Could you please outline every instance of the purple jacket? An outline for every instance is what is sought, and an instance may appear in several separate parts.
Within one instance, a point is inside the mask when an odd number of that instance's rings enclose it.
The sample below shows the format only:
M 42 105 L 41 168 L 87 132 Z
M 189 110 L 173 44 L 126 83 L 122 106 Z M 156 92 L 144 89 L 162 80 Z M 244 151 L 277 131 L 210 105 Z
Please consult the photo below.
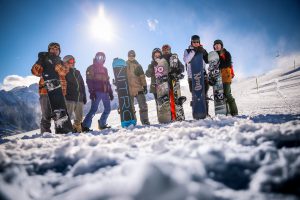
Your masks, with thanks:
M 109 93 L 111 96 L 112 94 L 112 90 L 110 82 L 109 83 L 109 78 L 107 70 L 103 65 L 98 64 L 94 64 L 90 66 L 89 66 L 86 71 L 86 80 L 89 90 L 90 93 L 96 92 L 100 92 Z

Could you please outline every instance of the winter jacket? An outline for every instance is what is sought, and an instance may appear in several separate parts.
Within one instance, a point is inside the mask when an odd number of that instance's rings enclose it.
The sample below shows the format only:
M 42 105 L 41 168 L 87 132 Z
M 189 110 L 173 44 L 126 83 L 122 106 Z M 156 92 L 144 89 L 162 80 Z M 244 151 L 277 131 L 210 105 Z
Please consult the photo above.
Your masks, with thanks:
M 222 82 L 225 83 L 231 83 L 234 75 L 232 64 L 231 54 L 224 48 L 222 50 L 218 51 L 217 51 L 220 57 L 220 63 L 219 67 L 221 71 L 222 78 Z
M 156 82 L 155 71 L 154 67 L 158 64 L 157 63 L 156 61 L 152 60 L 151 64 L 148 65 L 148 69 L 146 71 L 146 76 L 150 78 L 151 78 L 150 93 L 156 94 Z M 169 73 L 170 69 L 168 62 L 163 58 L 161 59 L 157 60 L 160 62 L 161 62 L 164 67 L 164 68 L 168 69 L 168 73 Z
M 129 61 L 126 61 L 127 65 L 127 76 L 128 78 L 130 95 L 133 96 L 137 96 L 139 92 L 144 91 L 144 87 L 147 87 L 147 85 L 144 72 L 142 67 L 141 66 L 136 60 L 131 61 L 127 60 Z
M 184 51 L 184 55 L 183 59 L 186 64 L 187 74 L 188 74 L 188 78 L 192 78 L 191 64 L 191 61 L 197 52 L 201 52 L 203 55 L 203 66 L 208 63 L 208 54 L 206 50 L 201 46 L 196 49 L 192 46 L 191 45 Z M 205 67 L 204 69 L 204 73 L 206 74 Z
M 55 70 L 55 66 L 58 64 L 62 64 L 61 58 L 58 56 L 51 55 L 47 52 L 40 52 L 38 56 L 38 59 L 34 65 L 32 66 L 31 71 L 33 75 L 40 77 L 39 86 L 39 94 L 41 95 L 45 95 L 47 94 L 47 90 L 45 86 L 44 79 L 42 78 L 42 74 L 44 73 L 51 74 L 51 77 L 53 77 L 57 79 L 59 79 L 59 74 Z
M 184 66 L 178 58 L 178 69 L 177 73 L 180 74 L 184 72 Z M 170 67 L 170 59 L 173 54 L 171 53 L 169 54 L 165 54 L 161 57 L 165 58 L 165 59 L 168 63 Z
M 80 71 L 75 68 L 70 68 L 68 73 L 66 74 L 65 78 L 67 82 L 67 84 L 66 97 L 65 95 L 66 100 L 70 101 L 81 102 L 86 103 L 86 95 L 84 83 L 83 79 L 80 73 Z
M 86 73 L 86 80 L 89 90 L 90 93 L 101 92 L 108 93 L 111 95 L 113 94 L 112 91 L 111 85 L 109 81 L 109 78 L 107 70 L 103 65 L 95 63 L 87 68 Z

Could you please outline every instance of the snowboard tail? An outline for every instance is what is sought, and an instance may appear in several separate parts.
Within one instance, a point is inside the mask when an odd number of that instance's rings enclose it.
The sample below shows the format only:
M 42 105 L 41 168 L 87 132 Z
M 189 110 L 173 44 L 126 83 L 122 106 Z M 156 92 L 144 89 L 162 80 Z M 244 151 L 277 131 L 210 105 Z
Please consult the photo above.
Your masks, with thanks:
M 206 101 L 205 96 L 204 73 L 203 58 L 203 54 L 201 53 L 196 53 L 194 57 L 191 62 L 192 78 L 192 104 L 191 102 L 192 108 L 192 114 L 194 119 L 203 119 L 205 118 L 207 114 Z
M 54 120 L 55 128 L 55 133 L 68 133 L 73 131 L 73 129 L 71 121 L 67 111 L 66 105 L 61 86 L 60 82 L 57 75 L 53 74 L 53 76 L 50 74 L 43 73 L 42 75 L 45 81 L 45 86 L 47 90 L 47 94 L 49 101 L 51 109 L 52 115 L 52 119 Z
M 213 51 L 208 54 L 209 67 L 208 68 L 208 76 L 209 82 L 213 87 L 215 115 L 221 114 L 226 115 L 228 114 L 228 108 L 226 104 L 226 100 L 224 94 L 222 79 L 222 78 L 219 67 L 220 62 L 218 53 L 215 51 Z
M 157 103 L 157 111 L 158 119 L 159 123 L 168 123 L 172 121 L 171 111 L 170 104 L 170 95 L 169 91 L 170 89 L 168 81 L 169 81 L 168 76 L 168 69 L 166 65 L 166 61 L 163 59 L 159 59 L 156 66 L 154 66 L 155 71 L 156 83 Z
M 172 120 L 181 121 L 185 120 L 185 116 L 183 108 L 183 104 L 186 100 L 186 97 L 182 96 L 181 97 L 180 83 L 180 79 L 183 79 L 185 75 L 176 73 L 171 73 L 170 76 L 170 88 L 171 104 Z M 170 58 L 170 66 L 171 72 L 173 71 L 178 72 L 179 70 L 178 55 L 176 54 L 172 54 L 172 55 Z
M 136 125 L 136 118 L 134 110 L 134 106 L 130 96 L 129 90 L 128 77 L 127 79 L 126 67 L 127 67 L 126 63 L 123 59 L 117 58 L 116 57 L 113 61 L 113 65 L 112 63 L 115 78 L 114 82 L 116 86 L 116 90 L 118 94 L 119 106 L 119 111 L 121 122 L 121 126 L 123 127 L 127 127 L 131 125 Z

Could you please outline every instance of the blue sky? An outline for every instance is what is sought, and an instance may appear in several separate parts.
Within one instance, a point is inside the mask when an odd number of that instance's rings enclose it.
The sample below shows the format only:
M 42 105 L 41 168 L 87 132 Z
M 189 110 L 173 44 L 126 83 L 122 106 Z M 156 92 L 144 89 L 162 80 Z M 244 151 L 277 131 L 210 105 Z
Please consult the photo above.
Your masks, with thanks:
M 257 75 L 273 68 L 277 52 L 282 56 L 300 52 L 300 33 L 299 18 L 300 0 L 273 1 L 259 0 L 246 1 L 220 0 L 202 1 L 204 0 L 186 1 L 165 0 L 159 1 L 113 1 L 96 1 L 72 0 L 35 1 L 0 0 L 1 43 L 0 50 L 1 59 L 0 70 L 0 84 L 4 78 L 10 75 L 18 75 L 23 77 L 31 75 L 30 69 L 36 60 L 38 52 L 47 50 L 48 44 L 53 41 L 60 42 L 62 50 L 61 57 L 70 54 L 74 55 L 77 61 L 76 66 L 85 78 L 85 70 L 92 62 L 94 56 L 97 51 L 104 51 L 107 56 L 106 66 L 109 70 L 110 76 L 113 77 L 111 66 L 113 57 L 120 57 L 126 59 L 128 50 L 133 49 L 137 52 L 137 59 L 145 70 L 151 61 L 152 48 L 159 47 L 166 43 L 172 45 L 172 51 L 178 53 L 182 61 L 184 49 L 189 45 L 191 35 L 196 34 L 200 35 L 202 43 L 208 52 L 212 50 L 212 44 L 215 39 L 222 39 L 226 48 L 231 52 L 237 76 L 241 77 Z M 105 21 L 97 20 L 102 23 L 95 23 L 97 34 L 103 36 L 97 38 L 91 33 L 92 20 L 99 19 L 100 6 L 104 12 Z

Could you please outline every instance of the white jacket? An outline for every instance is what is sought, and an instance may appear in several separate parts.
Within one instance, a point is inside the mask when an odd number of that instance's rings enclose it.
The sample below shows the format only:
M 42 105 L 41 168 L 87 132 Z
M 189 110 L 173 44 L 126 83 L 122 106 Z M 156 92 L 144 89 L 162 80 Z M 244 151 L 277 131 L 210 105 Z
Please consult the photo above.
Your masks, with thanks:
M 193 49 L 195 49 L 191 46 L 189 46 L 188 49 L 191 49 L 191 50 L 188 54 L 188 50 L 187 49 L 184 51 L 184 55 L 183 59 L 185 63 L 187 68 L 187 72 L 188 78 L 192 78 L 191 64 L 190 63 L 192 59 L 195 55 L 195 51 L 192 50 Z M 204 70 L 206 70 L 206 64 L 204 60 L 203 61 Z

